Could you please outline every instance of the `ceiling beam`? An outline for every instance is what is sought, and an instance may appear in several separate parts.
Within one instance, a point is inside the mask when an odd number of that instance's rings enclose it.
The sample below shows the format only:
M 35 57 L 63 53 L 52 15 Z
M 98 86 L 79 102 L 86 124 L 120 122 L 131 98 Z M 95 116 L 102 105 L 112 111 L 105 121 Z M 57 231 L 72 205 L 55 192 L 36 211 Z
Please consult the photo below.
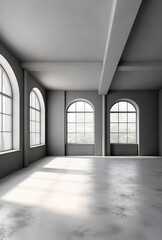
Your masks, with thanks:
M 134 71 L 162 71 L 162 62 L 133 62 L 129 63 L 124 63 L 123 65 L 123 63 L 118 66 L 117 71 L 123 72 Z
M 133 25 L 135 19 L 142 1 L 143 0 L 113 0 L 110 19 L 108 29 L 107 41 L 106 45 L 104 58 L 102 71 L 100 80 L 99 89 L 99 94 L 105 95 L 108 91 L 116 70 L 124 48 L 129 35 Z
M 89 68 L 94 67 L 92 68 L 96 67 L 96 68 L 100 67 L 102 69 L 103 62 L 101 61 L 67 61 L 55 61 L 51 62 L 22 62 L 21 65 L 22 68 L 27 70 L 30 71 L 34 72 L 41 71 L 52 71 L 59 67 L 59 68 L 62 67 L 62 68 L 75 67 L 77 68 L 78 66 L 80 68 L 91 67 Z

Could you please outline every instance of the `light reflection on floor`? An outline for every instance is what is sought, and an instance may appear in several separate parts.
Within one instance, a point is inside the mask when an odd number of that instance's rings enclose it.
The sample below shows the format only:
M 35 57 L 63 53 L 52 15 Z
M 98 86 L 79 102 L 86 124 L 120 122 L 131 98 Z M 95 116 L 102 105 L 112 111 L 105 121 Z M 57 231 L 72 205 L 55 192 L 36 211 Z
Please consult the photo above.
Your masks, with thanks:
M 48 157 L 38 162 L 26 169 L 19 171 L 8 177 L 1 180 L 0 185 L 0 240 L 45 240 L 53 240 L 57 239 L 62 240 L 76 240 L 81 239 L 92 240 L 126 240 L 161 240 L 162 232 L 161 226 L 162 218 L 162 159 L 146 158 L 122 158 L 86 157 L 64 157 L 56 158 Z

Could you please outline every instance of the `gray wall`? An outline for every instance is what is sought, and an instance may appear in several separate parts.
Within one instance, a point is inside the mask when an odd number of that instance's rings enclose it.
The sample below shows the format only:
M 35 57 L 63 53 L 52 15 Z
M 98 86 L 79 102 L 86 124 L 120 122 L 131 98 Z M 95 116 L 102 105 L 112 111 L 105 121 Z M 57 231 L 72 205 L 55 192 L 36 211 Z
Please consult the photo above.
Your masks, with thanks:
M 64 135 L 65 131 L 64 124 L 65 101 L 65 92 L 63 91 L 48 91 L 47 94 L 47 104 L 48 102 L 47 109 L 47 147 L 48 145 L 47 151 L 48 155 L 63 156 L 65 155 L 65 139 Z
M 137 156 L 138 154 L 138 144 L 110 144 L 110 155 L 113 156 Z
M 158 124 L 158 91 L 110 91 L 107 96 L 107 133 L 110 131 L 110 117 L 109 112 L 111 107 L 115 101 L 122 99 L 130 99 L 134 101 L 138 105 L 139 109 L 139 130 L 140 136 L 139 134 L 140 146 L 140 155 L 158 155 L 158 129 L 159 131 Z M 110 155 L 110 136 L 107 134 L 107 155 Z
M 23 107 L 23 71 L 20 66 L 19 62 L 17 60 L 5 47 L 1 42 L 0 44 L 0 54 L 8 61 L 14 72 L 16 76 L 18 82 L 20 93 L 20 149 L 21 150 L 10 153 L 3 154 L 2 152 L 0 155 L 0 177 L 2 177 L 11 173 L 23 167 L 23 111 L 22 113 Z
M 159 92 L 159 155 L 162 156 L 162 89 L 160 89 Z
M 29 144 L 29 96 L 30 92 L 33 87 L 37 87 L 41 91 L 44 98 L 46 105 L 46 92 L 42 86 L 35 80 L 32 77 L 32 76 L 26 73 L 26 81 L 24 84 L 24 72 L 20 65 L 19 61 L 15 58 L 13 54 L 1 43 L 0 44 L 0 54 L 2 54 L 4 58 L 8 61 L 14 72 L 16 76 L 18 82 L 20 94 L 20 150 L 6 153 L 0 153 L 0 178 L 5 176 L 23 167 L 28 165 L 30 163 L 37 160 L 46 155 L 46 146 L 44 146 L 37 148 L 30 149 Z M 24 133 L 25 130 L 25 135 Z
M 69 144 L 67 145 L 66 146 L 66 155 L 69 156 L 93 156 L 95 151 L 94 147 L 96 146 L 92 144 L 87 145 L 89 144 Z
M 98 95 L 97 91 L 69 91 L 65 92 L 61 91 L 48 91 L 47 96 L 48 107 L 47 114 L 48 121 L 47 128 L 47 133 L 48 137 L 47 139 L 48 151 L 48 155 L 56 155 L 54 156 L 60 155 L 64 156 L 66 151 L 66 155 L 88 155 L 94 153 L 94 155 L 101 155 L 101 136 L 102 108 L 101 106 L 102 102 L 101 96 Z M 65 144 L 66 122 L 66 118 L 65 109 L 70 103 L 77 99 L 85 99 L 89 101 L 94 105 L 95 109 L 95 146 L 83 145 L 85 146 L 73 145 L 71 144 L 65 148 Z

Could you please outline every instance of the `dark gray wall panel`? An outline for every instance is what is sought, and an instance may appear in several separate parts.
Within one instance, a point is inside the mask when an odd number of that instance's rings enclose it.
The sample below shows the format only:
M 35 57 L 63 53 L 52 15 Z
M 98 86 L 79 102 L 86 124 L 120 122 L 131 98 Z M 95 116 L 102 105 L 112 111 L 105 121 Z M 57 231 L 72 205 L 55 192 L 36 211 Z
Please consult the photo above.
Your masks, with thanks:
M 140 151 L 140 155 L 158 155 L 158 91 L 110 91 L 107 96 L 107 150 L 107 155 L 110 155 L 110 138 L 109 134 L 110 130 L 110 109 L 114 102 L 121 99 L 129 99 L 135 101 L 139 108 L 139 131 Z
M 28 155 L 29 160 L 28 162 L 29 164 L 38 160 L 45 156 L 46 156 L 46 146 L 41 146 L 39 147 L 34 147 L 30 148 Z
M 160 90 L 159 91 L 159 155 L 162 156 L 162 89 Z
M 66 144 L 66 155 L 69 156 L 86 156 L 90 155 L 90 156 L 94 155 L 94 145 L 89 145 L 79 144 L 81 145 L 77 144 L 79 145 L 68 144 L 67 146 Z
M 137 156 L 138 154 L 138 145 L 136 144 L 111 144 L 110 147 L 110 155 L 113 156 Z
M 48 155 L 63 156 L 65 155 L 65 140 L 64 135 L 65 131 L 64 124 L 65 101 L 65 92 L 63 91 L 48 91 L 47 94 L 47 100 L 48 104 L 47 111 L 47 136 L 47 142 L 48 148 L 47 153 Z

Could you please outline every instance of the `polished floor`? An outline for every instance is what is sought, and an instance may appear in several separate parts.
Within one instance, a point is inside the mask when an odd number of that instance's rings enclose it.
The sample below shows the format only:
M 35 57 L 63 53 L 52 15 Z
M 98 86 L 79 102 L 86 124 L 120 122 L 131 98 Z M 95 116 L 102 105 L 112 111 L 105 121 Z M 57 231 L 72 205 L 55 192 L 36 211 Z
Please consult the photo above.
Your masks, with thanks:
M 5 178 L 0 181 L 0 240 L 78 240 L 82 239 L 87 240 L 162 240 L 162 158 L 115 158 L 93 157 L 65 157 L 63 158 L 47 157 L 34 164 L 11 175 Z

